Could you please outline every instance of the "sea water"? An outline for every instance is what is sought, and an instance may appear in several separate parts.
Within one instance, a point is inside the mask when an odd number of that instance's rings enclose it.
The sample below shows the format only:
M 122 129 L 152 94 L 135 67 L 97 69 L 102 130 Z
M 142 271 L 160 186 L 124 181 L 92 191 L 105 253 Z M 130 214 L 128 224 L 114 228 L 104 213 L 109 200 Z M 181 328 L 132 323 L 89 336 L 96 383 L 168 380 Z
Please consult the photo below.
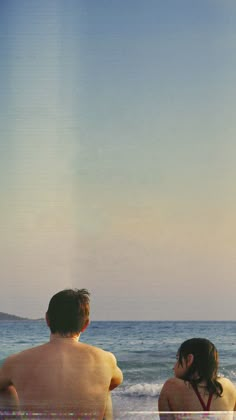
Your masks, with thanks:
M 236 322 L 170 322 L 125 322 L 92 322 L 85 332 L 81 336 L 81 341 L 104 349 L 113 352 L 124 375 L 124 383 L 112 392 L 114 414 L 116 419 L 157 419 L 157 406 L 159 393 L 165 380 L 173 375 L 173 367 L 178 348 L 184 340 L 194 337 L 204 337 L 210 339 L 216 346 L 219 352 L 220 360 L 219 373 L 229 378 L 232 382 L 236 383 Z M 0 363 L 4 360 L 8 355 L 45 342 L 49 340 L 49 331 L 43 319 L 36 321 L 0 321 L 0 328 Z

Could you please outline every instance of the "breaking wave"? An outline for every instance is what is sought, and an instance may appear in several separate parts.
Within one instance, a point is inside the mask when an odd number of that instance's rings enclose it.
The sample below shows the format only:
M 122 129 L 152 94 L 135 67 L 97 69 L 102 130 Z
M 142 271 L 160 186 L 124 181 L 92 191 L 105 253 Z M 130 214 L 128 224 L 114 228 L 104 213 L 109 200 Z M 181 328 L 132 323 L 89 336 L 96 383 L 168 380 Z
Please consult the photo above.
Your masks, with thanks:
M 139 383 L 137 384 L 131 385 L 120 388 L 122 389 L 117 389 L 116 393 L 122 395 L 122 396 L 133 397 L 139 397 L 143 396 L 148 397 L 158 397 L 160 393 L 163 383 L 158 384 L 154 383 L 153 384 L 145 383 Z

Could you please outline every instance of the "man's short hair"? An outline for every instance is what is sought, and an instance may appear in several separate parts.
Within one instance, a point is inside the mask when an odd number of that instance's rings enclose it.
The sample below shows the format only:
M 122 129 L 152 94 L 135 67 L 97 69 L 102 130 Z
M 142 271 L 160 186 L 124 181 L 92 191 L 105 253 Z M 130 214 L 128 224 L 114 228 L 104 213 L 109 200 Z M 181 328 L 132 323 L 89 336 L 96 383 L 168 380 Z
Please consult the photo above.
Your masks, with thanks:
M 85 289 L 65 289 L 55 294 L 50 300 L 47 312 L 47 316 L 51 333 L 58 333 L 62 335 L 75 334 L 80 333 L 89 320 L 89 292 Z

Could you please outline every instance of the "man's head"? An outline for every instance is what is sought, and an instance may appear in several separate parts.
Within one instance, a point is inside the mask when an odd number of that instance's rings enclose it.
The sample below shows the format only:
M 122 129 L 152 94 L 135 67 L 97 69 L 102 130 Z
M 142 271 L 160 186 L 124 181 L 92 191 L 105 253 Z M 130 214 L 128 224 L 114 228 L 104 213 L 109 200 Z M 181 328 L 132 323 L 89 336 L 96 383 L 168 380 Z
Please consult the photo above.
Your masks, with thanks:
M 48 325 L 50 329 L 53 334 L 57 333 L 65 336 L 69 335 L 78 334 L 85 329 L 89 322 L 89 292 L 85 289 L 67 289 L 59 292 L 52 297 L 49 303 L 48 309 L 46 315 Z

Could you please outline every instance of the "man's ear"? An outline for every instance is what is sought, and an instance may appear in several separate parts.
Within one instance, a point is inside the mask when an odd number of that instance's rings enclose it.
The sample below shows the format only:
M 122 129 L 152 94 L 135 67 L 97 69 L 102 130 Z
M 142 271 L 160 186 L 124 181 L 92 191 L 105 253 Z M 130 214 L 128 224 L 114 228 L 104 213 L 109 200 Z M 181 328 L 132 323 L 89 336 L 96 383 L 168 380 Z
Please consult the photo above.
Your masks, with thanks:
M 186 361 L 187 367 L 190 367 L 192 364 L 194 360 L 194 355 L 192 354 L 188 354 L 187 357 Z
M 89 319 L 85 322 L 83 329 L 82 327 L 81 333 L 85 331 L 88 326 L 90 322 Z
M 46 311 L 45 318 L 46 322 L 48 327 L 50 327 L 50 323 L 49 318 L 47 313 Z

